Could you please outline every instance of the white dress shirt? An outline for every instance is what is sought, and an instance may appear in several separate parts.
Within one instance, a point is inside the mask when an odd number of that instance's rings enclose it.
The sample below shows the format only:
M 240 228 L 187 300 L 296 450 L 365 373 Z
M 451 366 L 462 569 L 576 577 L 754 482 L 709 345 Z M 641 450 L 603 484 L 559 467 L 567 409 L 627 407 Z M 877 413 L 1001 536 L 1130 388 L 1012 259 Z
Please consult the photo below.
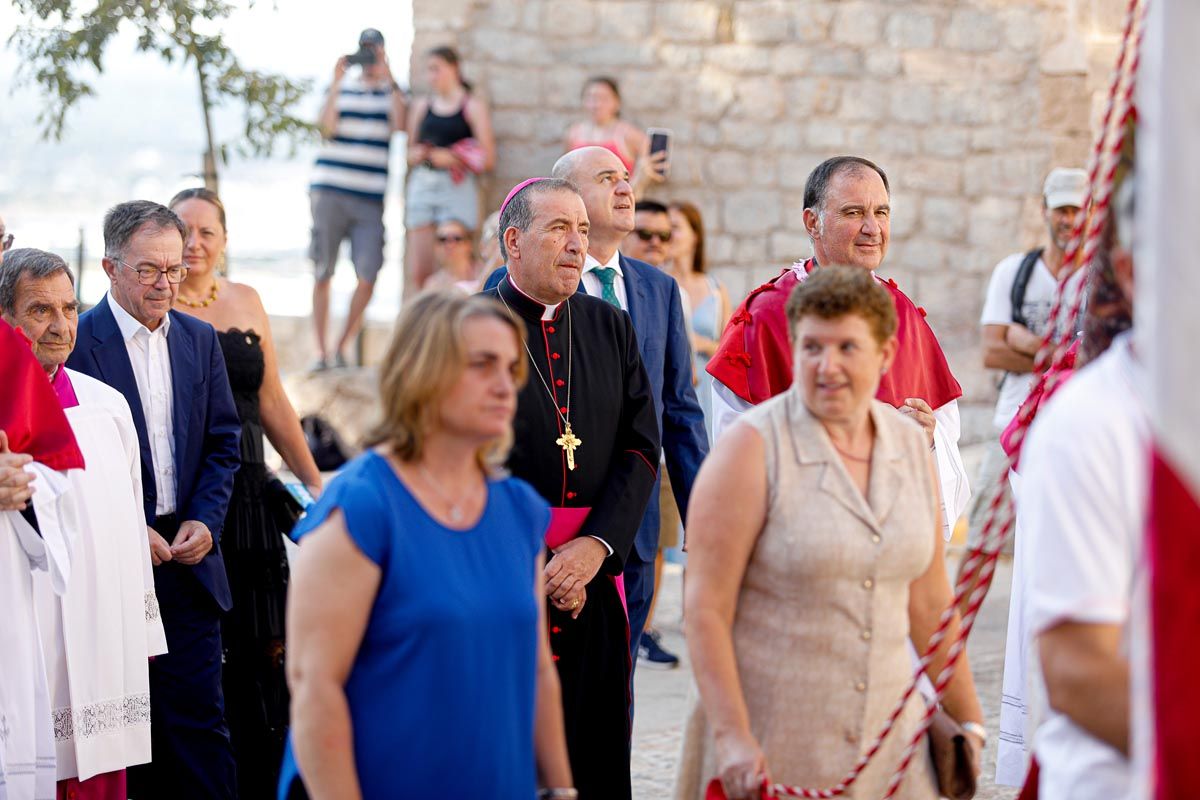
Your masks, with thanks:
M 1153 441 L 1143 388 L 1149 384 L 1143 367 L 1133 355 L 1128 332 L 1115 339 L 1109 350 L 1078 372 L 1037 416 L 1022 452 L 1022 489 L 1017 509 L 1023 540 L 1018 570 L 1027 570 L 1024 624 L 1032 676 L 1030 709 L 1038 723 L 1032 742 L 1040 765 L 1039 796 L 1067 800 L 1131 797 L 1130 761 L 1047 704 L 1038 658 L 1037 636 L 1063 622 L 1121 626 L 1121 654 L 1128 658 L 1130 607 L 1140 581 L 1145 581 L 1142 541 L 1149 496 L 1148 456 Z M 1120 398 L 1120 402 L 1097 402 L 1097 398 Z
M 615 250 L 608 262 L 603 264 L 590 254 L 586 256 L 582 279 L 585 290 L 589 295 L 599 298 L 603 298 L 603 286 L 599 278 L 593 271 L 599 268 L 611 268 L 617 273 L 614 282 L 614 289 L 622 310 L 628 311 L 628 302 L 622 267 L 620 263 L 620 252 Z
M 155 331 L 151 331 L 134 318 L 115 301 L 110 293 L 105 296 L 125 342 L 135 379 L 148 435 L 156 493 L 156 516 L 174 513 L 177 507 L 176 487 L 175 452 L 173 433 L 173 385 L 167 337 L 171 322 L 169 313 Z

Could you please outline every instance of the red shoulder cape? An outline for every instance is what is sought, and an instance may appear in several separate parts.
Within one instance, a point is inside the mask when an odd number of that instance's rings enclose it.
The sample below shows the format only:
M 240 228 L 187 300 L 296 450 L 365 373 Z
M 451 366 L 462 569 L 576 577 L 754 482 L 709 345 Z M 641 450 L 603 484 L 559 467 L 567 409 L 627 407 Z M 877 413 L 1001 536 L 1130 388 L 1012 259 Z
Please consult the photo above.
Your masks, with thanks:
M 42 368 L 33 355 L 28 342 L 21 333 L 0 320 L 0 371 L 4 376 L 5 388 L 0 393 L 0 429 L 7 435 L 9 451 L 16 453 L 26 453 L 49 468 L 60 471 L 75 468 L 84 468 L 84 460 L 56 393 Z
M 758 404 L 782 392 L 791 385 L 793 376 L 792 351 L 784 308 L 792 290 L 801 280 L 796 269 L 787 268 L 777 277 L 752 291 L 733 314 L 722 335 L 717 351 L 706 367 L 710 374 L 746 402 Z M 936 336 L 926 321 L 924 310 L 916 306 L 897 286 L 894 280 L 876 278 L 892 294 L 898 317 L 897 335 L 899 347 L 893 366 L 882 379 L 876 397 L 882 401 L 899 408 L 907 398 L 923 398 L 934 410 L 963 395 L 961 386 L 953 376 Z

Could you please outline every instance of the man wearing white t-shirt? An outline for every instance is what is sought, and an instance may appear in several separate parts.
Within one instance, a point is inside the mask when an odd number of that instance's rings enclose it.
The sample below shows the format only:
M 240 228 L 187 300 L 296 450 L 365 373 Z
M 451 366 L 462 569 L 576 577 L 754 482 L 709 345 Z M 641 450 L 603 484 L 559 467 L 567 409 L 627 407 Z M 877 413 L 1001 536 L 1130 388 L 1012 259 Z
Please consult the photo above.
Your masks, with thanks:
M 1004 371 L 993 419 L 994 433 L 984 456 L 969 512 L 968 545 L 978 543 L 998 480 L 1007 463 L 998 436 L 1012 419 L 1032 387 L 1034 359 L 1046 330 L 1064 260 L 1076 217 L 1084 203 L 1087 180 L 1086 172 L 1079 169 L 1056 168 L 1049 173 L 1043 187 L 1043 215 L 1049 233 L 1046 247 L 1023 253 L 1015 253 L 1000 261 L 993 270 L 981 318 L 984 367 Z M 1011 539 L 1005 551 L 1012 554 Z

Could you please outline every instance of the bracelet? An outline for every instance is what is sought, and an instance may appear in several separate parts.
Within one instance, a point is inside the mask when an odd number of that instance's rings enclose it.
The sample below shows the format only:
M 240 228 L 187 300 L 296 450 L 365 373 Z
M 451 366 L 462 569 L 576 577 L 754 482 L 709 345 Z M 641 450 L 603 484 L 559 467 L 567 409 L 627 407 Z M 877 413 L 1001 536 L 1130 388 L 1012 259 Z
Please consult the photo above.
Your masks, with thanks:
M 578 790 L 572 787 L 559 787 L 555 788 L 544 788 L 540 790 L 537 795 L 538 800 L 578 800 Z
M 960 726 L 965 733 L 969 733 L 980 739 L 982 744 L 986 745 L 988 737 L 986 729 L 981 723 L 973 721 L 961 722 Z

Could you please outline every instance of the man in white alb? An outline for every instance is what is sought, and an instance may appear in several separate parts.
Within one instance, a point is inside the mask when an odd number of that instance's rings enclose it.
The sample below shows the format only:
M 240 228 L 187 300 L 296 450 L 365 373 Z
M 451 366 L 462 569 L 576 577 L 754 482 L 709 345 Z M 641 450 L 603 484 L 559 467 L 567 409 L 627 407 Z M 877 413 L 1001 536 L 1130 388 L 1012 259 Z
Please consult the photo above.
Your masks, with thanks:
M 35 576 L 34 587 L 54 720 L 59 787 L 68 796 L 80 788 L 91 797 L 124 797 L 125 767 L 150 761 L 149 657 L 166 653 L 166 642 L 155 591 L 141 498 L 141 468 L 137 435 L 127 401 L 114 389 L 62 366 L 75 345 L 78 306 L 73 278 L 65 262 L 57 255 L 30 248 L 13 250 L 0 266 L 0 312 L 6 321 L 24 331 L 66 415 L 88 466 L 69 473 L 77 526 L 72 532 L 74 571 L 66 592 L 56 597 L 48 577 Z

